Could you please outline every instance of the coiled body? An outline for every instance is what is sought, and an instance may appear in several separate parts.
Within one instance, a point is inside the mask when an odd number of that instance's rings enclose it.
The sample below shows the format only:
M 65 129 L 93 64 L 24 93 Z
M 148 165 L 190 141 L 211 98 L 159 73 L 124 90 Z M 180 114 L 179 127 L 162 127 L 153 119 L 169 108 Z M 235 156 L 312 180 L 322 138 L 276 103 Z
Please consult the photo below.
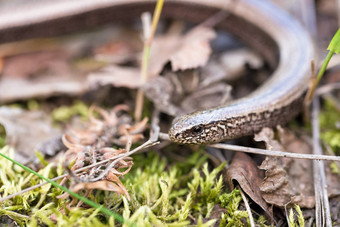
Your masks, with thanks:
M 277 67 L 270 78 L 264 85 L 248 96 L 232 103 L 231 104 L 178 117 L 174 120 L 169 133 L 171 140 L 178 143 L 189 144 L 193 144 L 212 143 L 254 134 L 264 127 L 273 127 L 280 124 L 284 124 L 299 113 L 303 105 L 303 95 L 308 85 L 311 74 L 310 69 L 310 62 L 313 57 L 314 51 L 312 40 L 304 29 L 299 24 L 299 23 L 286 13 L 269 2 L 265 1 L 242 0 L 237 2 L 238 5 L 234 8 L 230 8 L 232 14 L 240 18 L 257 27 L 258 31 L 255 31 L 249 39 L 248 44 L 261 43 L 261 38 L 256 37 L 263 32 L 267 33 L 277 45 L 279 54 Z M 270 49 L 272 43 L 268 42 L 268 46 L 264 45 L 262 50 Z M 238 34 L 242 36 L 243 32 Z M 239 32 L 234 30 L 232 32 Z

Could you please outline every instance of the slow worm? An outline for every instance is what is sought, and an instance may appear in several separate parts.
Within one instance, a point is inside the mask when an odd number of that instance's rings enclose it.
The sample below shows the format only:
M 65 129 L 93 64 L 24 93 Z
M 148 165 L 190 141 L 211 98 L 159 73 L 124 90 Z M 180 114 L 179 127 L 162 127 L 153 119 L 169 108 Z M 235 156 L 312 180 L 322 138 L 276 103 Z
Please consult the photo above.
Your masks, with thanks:
M 253 134 L 264 127 L 273 127 L 287 122 L 301 110 L 302 102 L 302 97 L 307 87 L 310 76 L 310 61 L 313 57 L 314 50 L 312 41 L 305 29 L 295 20 L 285 12 L 266 0 L 166 0 L 161 17 L 182 19 L 196 23 L 200 23 L 221 10 L 226 10 L 231 14 L 216 26 L 220 29 L 227 30 L 258 52 L 275 69 L 272 75 L 261 87 L 251 94 L 228 105 L 181 116 L 175 119 L 169 133 L 171 140 L 178 143 L 211 143 Z M 60 0 L 58 1 L 34 1 L 22 2 L 19 7 L 0 8 L 0 43 L 8 42 L 41 37 L 49 37 L 108 23 L 138 19 L 143 11 L 152 11 L 156 2 L 152 0 L 81 0 Z

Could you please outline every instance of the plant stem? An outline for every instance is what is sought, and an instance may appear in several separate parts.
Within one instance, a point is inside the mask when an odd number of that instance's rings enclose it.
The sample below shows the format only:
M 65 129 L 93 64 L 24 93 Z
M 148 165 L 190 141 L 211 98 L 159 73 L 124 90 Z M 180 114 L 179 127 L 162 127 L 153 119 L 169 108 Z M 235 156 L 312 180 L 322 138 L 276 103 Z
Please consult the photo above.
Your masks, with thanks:
M 310 88 L 307 93 L 306 98 L 307 105 L 309 105 L 310 104 L 316 88 L 320 81 L 329 63 L 329 62 L 332 57 L 334 53 L 333 51 L 329 51 L 322 65 L 321 69 L 320 69 L 316 78 L 313 82 L 312 86 Z
M 164 3 L 164 0 L 158 0 L 155 8 L 154 13 L 152 20 L 152 26 L 150 34 L 147 34 L 147 37 L 145 37 L 144 45 L 143 50 L 143 56 L 141 70 L 141 75 L 142 83 L 146 83 L 148 76 L 148 67 L 151 49 L 151 45 L 159 20 Z M 137 93 L 135 112 L 134 116 L 136 121 L 140 121 L 141 119 L 143 107 L 144 99 L 144 94 L 143 92 L 140 88 Z
M 326 57 L 322 66 L 319 72 L 316 80 L 316 84 L 318 84 L 324 73 L 328 65 L 330 60 L 332 57 L 334 53 L 333 51 L 329 51 L 327 56 Z

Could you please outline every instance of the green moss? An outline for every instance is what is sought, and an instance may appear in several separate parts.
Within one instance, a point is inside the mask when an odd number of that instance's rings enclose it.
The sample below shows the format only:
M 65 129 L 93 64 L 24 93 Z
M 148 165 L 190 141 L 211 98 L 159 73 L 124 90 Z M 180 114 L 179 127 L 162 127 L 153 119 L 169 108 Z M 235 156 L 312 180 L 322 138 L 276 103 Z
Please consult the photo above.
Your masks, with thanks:
M 67 200 L 56 200 L 56 196 L 60 195 L 61 191 L 56 189 L 52 190 L 50 185 L 45 185 L 45 186 L 15 197 L 12 199 L 0 203 L 0 215 L 7 215 L 13 219 L 20 225 L 25 225 L 35 219 L 33 214 L 41 212 L 46 209 L 47 204 L 53 204 L 53 207 L 58 207 L 63 204 L 66 204 Z M 0 162 L 0 169 L 6 171 L 1 171 L 0 176 L 0 193 L 2 197 L 18 192 L 19 192 L 25 188 L 41 183 L 41 180 L 37 177 L 19 168 L 9 161 L 1 157 Z M 49 178 L 57 176 L 56 171 L 50 164 L 38 172 L 41 174 Z M 8 147 L 3 147 L 0 152 L 12 158 L 14 155 L 14 151 Z M 48 209 L 50 213 L 54 212 Z
M 322 140 L 330 146 L 336 154 L 340 154 L 340 130 L 336 127 L 336 123 L 340 121 L 340 116 L 339 111 L 335 108 L 333 104 L 330 100 L 326 100 L 324 107 L 319 116 L 320 124 L 321 135 L 320 135 Z
M 225 162 L 213 170 L 206 164 L 207 157 L 200 152 L 194 153 L 183 162 L 179 163 L 175 162 L 169 163 L 168 159 L 162 158 L 156 153 L 151 152 L 146 155 L 142 154 L 134 156 L 135 164 L 129 173 L 122 180 L 130 195 L 130 202 L 124 197 L 111 192 L 97 190 L 89 195 L 89 199 L 101 204 L 139 226 L 213 226 L 217 223 L 221 226 L 243 226 L 248 217 L 246 211 L 242 211 L 239 206 L 242 199 L 238 190 L 227 193 L 223 186 L 223 182 L 221 172 L 225 166 Z M 56 197 L 62 193 L 60 190 L 49 185 L 44 186 L 6 201 L 0 204 L 0 215 L 7 215 L 14 219 L 20 226 L 39 226 L 43 225 L 52 226 L 107 226 L 122 225 L 105 215 L 92 208 L 68 208 L 69 199 L 57 199 Z M 40 183 L 40 179 L 16 167 L 8 160 L 0 159 L 0 168 L 7 171 L 1 171 L 0 178 L 0 193 L 2 197 L 19 191 L 30 186 Z M 46 166 L 38 172 L 45 176 L 51 178 L 63 173 L 61 162 L 55 167 L 47 163 L 40 155 L 39 157 Z M 222 207 L 225 212 L 220 216 L 213 216 L 212 212 L 215 207 Z M 0 151 L 12 157 L 14 152 L 6 146 Z M 259 223 L 265 223 L 264 219 Z
M 299 206 L 297 205 L 295 205 L 294 208 L 296 212 L 296 214 L 295 215 L 293 209 L 290 209 L 289 216 L 289 226 L 296 227 L 304 227 L 305 225 L 305 221 L 301 210 Z M 297 223 L 295 220 L 295 216 L 297 216 Z
M 198 220 L 201 215 L 207 215 L 218 201 L 218 196 L 221 192 L 222 186 L 222 177 L 217 182 L 216 177 L 223 167 L 224 164 L 210 172 L 208 170 L 208 165 L 204 163 L 203 167 L 204 177 L 200 176 L 200 171 L 203 161 L 207 158 L 200 153 L 196 153 L 189 157 L 187 162 L 183 162 L 179 164 L 169 164 L 165 158 L 161 159 L 154 153 L 150 153 L 147 157 L 138 155 L 135 159 L 136 164 L 130 172 L 122 181 L 127 188 L 131 197 L 130 201 L 115 194 L 111 193 L 105 193 L 104 200 L 107 207 L 112 207 L 114 211 L 119 213 L 123 212 L 123 217 L 137 223 L 137 226 L 152 225 L 165 226 L 165 224 L 173 226 L 187 226 L 190 222 L 188 216 L 194 217 Z M 142 158 L 143 167 L 137 163 Z M 198 162 L 200 166 L 196 166 Z
M 27 103 L 27 109 L 30 110 L 35 111 L 33 110 L 38 110 L 40 109 L 40 105 L 36 100 L 30 99 L 32 100 L 28 100 Z
M 264 216 L 260 216 L 257 220 L 256 223 L 258 226 L 263 227 L 272 227 L 275 225 L 268 225 L 267 222 L 266 218 Z
M 53 110 L 52 115 L 52 119 L 57 122 L 66 122 L 76 115 L 80 116 L 83 120 L 87 120 L 89 117 L 89 108 L 87 105 L 80 101 L 76 101 L 72 106 L 62 106 Z
M 4 147 L 6 143 L 6 132 L 4 127 L 0 124 L 0 148 Z
M 330 164 L 331 172 L 339 175 L 340 177 L 340 169 L 337 163 L 335 162 L 333 162 Z
M 224 193 L 220 196 L 219 197 L 220 202 L 222 207 L 227 208 L 228 212 L 224 214 L 223 213 L 222 220 L 220 226 L 228 226 L 226 227 L 233 226 L 244 226 L 244 219 L 248 219 L 248 215 L 247 211 L 243 211 L 239 210 L 239 205 L 242 200 L 242 197 L 239 190 L 238 189 L 234 189 L 231 193 Z M 249 224 L 249 220 L 247 220 L 248 222 Z
M 33 99 L 29 99 L 29 100 L 18 103 L 13 103 L 8 105 L 8 107 L 12 108 L 16 108 L 28 110 L 34 111 L 35 110 L 39 110 L 41 106 L 40 107 L 40 103 L 37 100 Z

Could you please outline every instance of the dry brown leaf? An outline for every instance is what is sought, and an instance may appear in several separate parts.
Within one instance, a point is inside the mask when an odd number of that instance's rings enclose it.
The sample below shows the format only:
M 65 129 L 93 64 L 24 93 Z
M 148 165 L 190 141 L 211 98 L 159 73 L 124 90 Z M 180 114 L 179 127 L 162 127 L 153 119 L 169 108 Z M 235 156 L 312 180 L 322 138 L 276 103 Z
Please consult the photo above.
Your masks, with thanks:
M 128 134 L 133 134 L 142 133 L 147 127 L 148 119 L 149 121 L 148 117 L 145 117 L 142 121 L 138 122 L 134 125 L 133 125 L 127 129 Z
M 160 36 L 156 37 L 153 41 L 150 59 L 149 72 L 150 76 L 157 76 L 162 70 L 165 65 L 169 62 L 171 63 L 172 69 L 174 71 L 190 69 L 194 68 L 201 67 L 207 64 L 209 58 L 211 53 L 211 48 L 209 42 L 215 38 L 216 34 L 213 29 L 206 27 L 201 27 L 201 26 L 193 29 L 184 35 L 171 35 Z
M 130 198 L 129 194 L 126 189 L 124 185 L 121 182 L 118 177 L 119 176 L 117 176 L 112 172 L 110 171 L 107 176 L 107 180 L 108 179 L 111 181 L 115 182 L 120 188 L 123 192 L 124 193 L 120 193 L 126 195 L 127 199 L 130 200 Z
M 257 167 L 255 162 L 246 154 L 241 152 L 236 152 L 231 164 L 227 172 L 228 182 L 231 188 L 234 188 L 234 180 L 238 183 L 244 192 L 257 204 L 273 219 L 273 215 L 272 212 L 265 201 L 262 197 L 261 192 L 259 186 L 262 181 L 264 176 L 264 172 Z
M 31 161 L 36 157 L 35 152 L 37 150 L 44 154 L 47 154 L 40 148 L 44 148 L 44 144 L 46 141 L 53 140 L 61 137 L 61 132 L 57 129 L 52 127 L 51 119 L 42 112 L 38 111 L 25 111 L 21 109 L 15 108 L 4 107 L 0 107 L 0 122 L 4 127 L 6 131 L 6 143 L 14 148 L 16 152 L 15 157 L 18 161 L 25 164 Z M 59 149 L 63 149 L 65 147 L 60 143 Z
M 265 178 L 260 186 L 263 197 L 268 203 L 282 207 L 291 204 L 297 204 L 302 207 L 311 208 L 315 205 L 312 169 L 312 160 L 292 159 L 267 156 L 259 168 L 265 170 Z M 255 135 L 255 141 L 264 141 L 266 145 L 267 149 L 298 153 L 304 153 L 306 154 L 311 152 L 311 147 L 305 142 L 295 137 L 294 134 L 286 132 L 279 128 L 279 135 L 280 141 L 274 140 L 274 133 L 272 129 L 266 128 L 259 133 Z
M 170 56 L 170 60 L 173 71 L 183 70 L 205 66 L 209 59 L 210 55 L 212 51 L 209 42 L 216 37 L 215 31 L 210 28 L 206 27 L 201 27 L 201 26 L 193 29 L 185 35 L 180 47 Z

